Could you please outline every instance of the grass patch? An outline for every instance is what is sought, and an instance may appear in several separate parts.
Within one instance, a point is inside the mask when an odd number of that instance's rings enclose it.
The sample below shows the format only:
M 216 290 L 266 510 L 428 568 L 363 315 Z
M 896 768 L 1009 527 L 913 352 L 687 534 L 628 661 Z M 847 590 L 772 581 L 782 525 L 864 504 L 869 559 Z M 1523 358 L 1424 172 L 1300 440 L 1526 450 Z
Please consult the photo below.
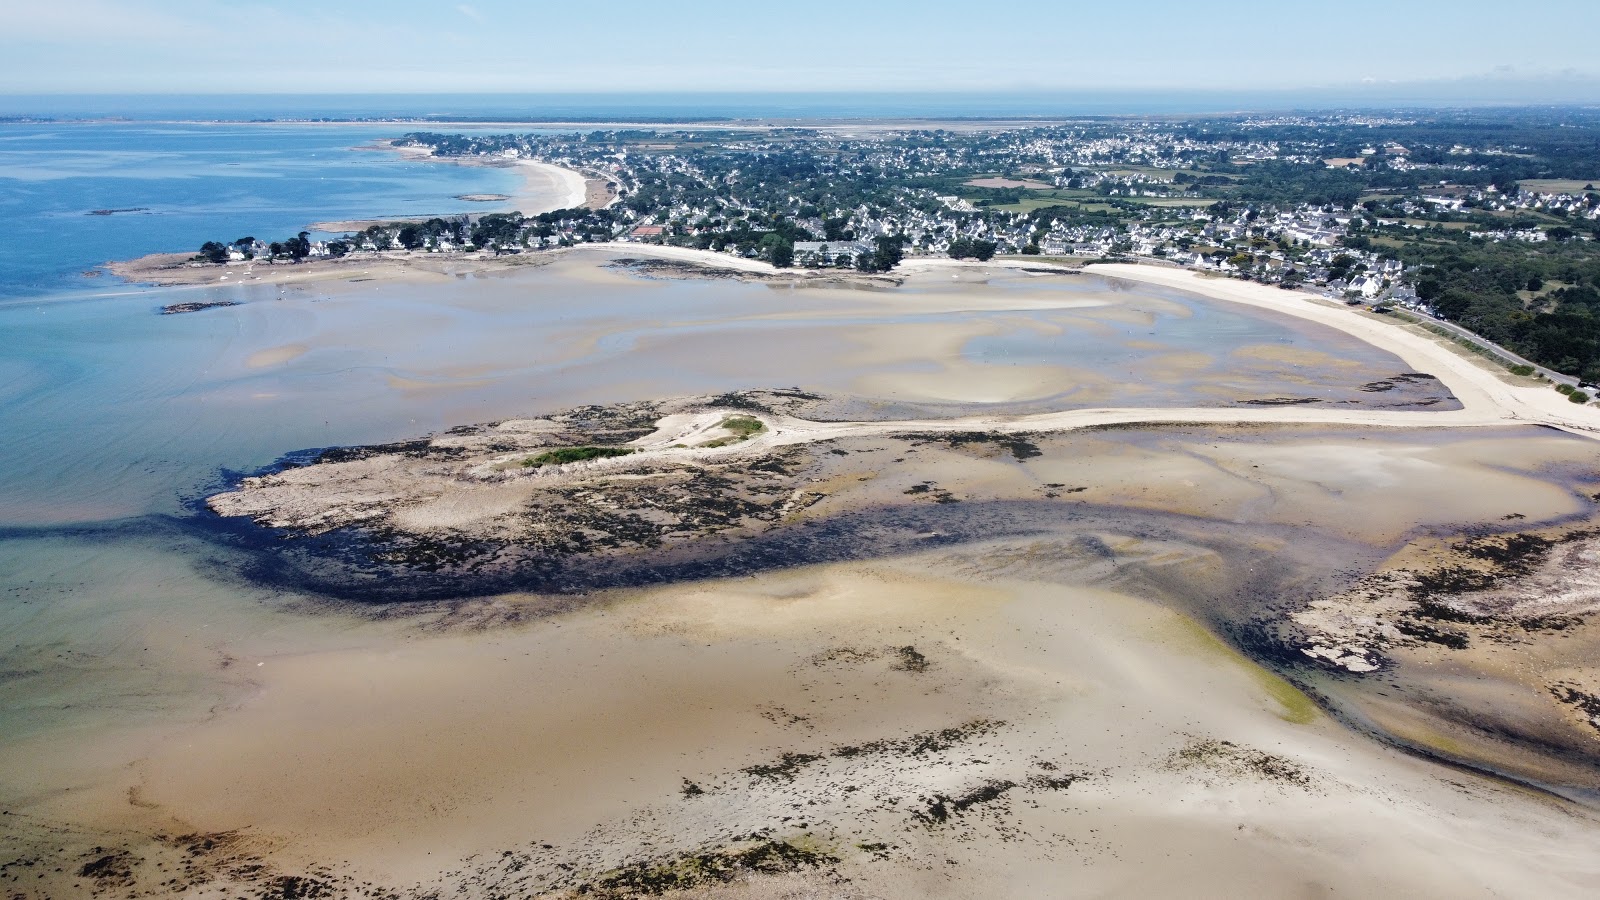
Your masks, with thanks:
M 1216 199 L 1198 198 L 1161 198 L 1139 197 L 1117 197 L 1132 203 L 1161 208 L 1198 208 L 1207 207 L 1220 201 Z
M 761 420 L 748 416 L 733 416 L 726 419 L 719 426 L 743 438 L 748 438 L 764 430 L 765 426 Z
M 1600 179 L 1527 179 L 1518 182 L 1519 187 L 1525 190 L 1542 193 L 1582 194 L 1594 189 L 1594 185 L 1600 185 Z
M 765 430 L 766 426 L 761 420 L 751 416 L 735 415 L 725 419 L 720 423 L 720 427 L 732 433 L 730 437 L 721 438 L 701 445 L 702 447 L 711 448 L 720 447 L 744 441 Z
M 619 457 L 629 455 L 636 451 L 630 448 L 614 447 L 581 446 L 557 448 L 525 459 L 520 464 L 525 467 L 539 467 L 547 465 L 557 465 L 599 459 Z

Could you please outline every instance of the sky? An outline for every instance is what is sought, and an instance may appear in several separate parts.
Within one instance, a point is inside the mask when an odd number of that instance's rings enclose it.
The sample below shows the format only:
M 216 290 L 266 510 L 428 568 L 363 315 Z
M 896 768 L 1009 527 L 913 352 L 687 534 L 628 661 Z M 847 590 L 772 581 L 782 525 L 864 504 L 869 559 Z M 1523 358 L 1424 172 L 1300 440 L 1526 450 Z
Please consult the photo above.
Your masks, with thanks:
M 1564 102 L 1600 98 L 1600 0 L 1371 0 L 1198 3 L 1191 0 L 1010 0 L 1006 3 L 884 0 L 578 2 L 538 0 L 388 0 L 287 3 L 245 0 L 4 0 L 0 23 L 0 94 L 103 93 L 394 93 L 740 91 L 1040 91 L 1285 90 L 1425 84 L 1445 93 L 1485 90 Z

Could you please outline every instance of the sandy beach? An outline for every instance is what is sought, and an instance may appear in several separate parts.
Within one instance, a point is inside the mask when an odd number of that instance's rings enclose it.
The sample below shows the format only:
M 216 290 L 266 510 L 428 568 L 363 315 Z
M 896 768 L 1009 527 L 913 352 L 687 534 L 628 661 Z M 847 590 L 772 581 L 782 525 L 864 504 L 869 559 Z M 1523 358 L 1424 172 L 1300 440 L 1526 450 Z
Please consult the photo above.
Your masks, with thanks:
M 529 160 L 519 160 L 516 165 L 523 178 L 521 189 L 506 202 L 508 209 L 519 211 L 528 217 L 560 209 L 571 209 L 585 206 L 588 195 L 588 180 L 579 172 L 551 164 Z
M 180 296 L 239 303 L 158 320 L 227 335 L 207 364 L 228 400 L 361 377 L 362 405 L 395 393 L 432 424 L 210 495 L 230 522 L 286 528 L 255 545 L 220 539 L 192 569 L 153 568 L 140 592 L 200 597 L 212 579 L 233 579 L 262 600 L 210 606 L 199 620 L 160 610 L 46 607 L 108 647 L 97 661 L 136 694 L 70 731 L 43 729 L 0 745 L 4 797 L 9 886 L 21 896 L 670 896 L 719 898 L 1386 894 L 1426 897 L 1581 897 L 1599 873 L 1590 726 L 1579 717 L 1592 627 L 1527 632 L 1546 613 L 1508 600 L 1509 618 L 1427 626 L 1471 631 L 1469 649 L 1372 633 L 1415 621 L 1406 598 L 1351 599 L 1370 573 L 1417 571 L 1466 529 L 1564 536 L 1592 526 L 1600 480 L 1596 411 L 1490 369 L 1416 329 L 1300 294 L 1149 266 L 1102 266 L 1077 275 L 1026 264 L 910 262 L 891 278 L 788 272 L 722 254 L 622 243 L 507 259 L 407 255 L 289 266 L 189 268 L 179 256 L 123 270 L 128 278 L 172 278 Z M 430 568 L 378 570 L 380 584 L 484 584 L 495 565 L 523 564 L 522 587 L 384 605 L 316 593 L 348 559 L 425 560 Z M 1285 646 L 1318 702 L 1238 650 L 1263 622 L 1296 624 L 1320 641 L 1370 645 L 1385 667 L 1369 682 Z M 1169 392 L 1118 369 L 1026 355 L 1034 347 L 1127 345 L 1127 365 Z M 625 445 L 629 456 L 536 467 L 521 464 L 552 445 Z M 1216 300 L 1206 315 L 1239 314 L 1228 343 L 1179 340 L 1205 324 L 1183 290 Z M 498 383 L 528 415 L 476 417 L 465 397 Z M 1587 545 L 1569 543 L 1529 578 L 1559 579 Z M 111 550 L 39 578 L 43 592 L 122 551 Z M 411 544 L 338 544 L 340 530 L 365 527 Z M 753 373 L 800 389 L 739 393 Z M 546 396 L 600 404 L 557 415 Z M 627 258 L 684 264 L 683 270 L 631 266 Z
M 396 147 L 385 144 L 382 149 L 413 159 L 458 165 L 516 169 L 521 181 L 516 190 L 503 198 L 473 201 L 482 203 L 482 212 L 520 212 L 527 217 L 557 210 L 588 206 L 599 208 L 611 203 L 615 196 L 606 187 L 607 181 L 563 167 L 532 160 L 445 158 L 434 157 L 431 152 L 407 147 Z M 308 230 L 333 233 L 360 231 L 373 225 L 432 218 L 436 214 L 414 214 L 401 217 L 325 221 L 308 224 Z

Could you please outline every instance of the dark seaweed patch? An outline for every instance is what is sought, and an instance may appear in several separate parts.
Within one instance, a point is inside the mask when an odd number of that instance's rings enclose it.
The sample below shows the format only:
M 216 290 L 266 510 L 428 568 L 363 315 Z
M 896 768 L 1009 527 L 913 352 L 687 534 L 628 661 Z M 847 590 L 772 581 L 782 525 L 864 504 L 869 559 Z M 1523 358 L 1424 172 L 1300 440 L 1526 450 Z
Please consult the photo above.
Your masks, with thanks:
M 926 671 L 931 666 L 927 658 L 913 646 L 905 646 L 895 649 L 894 653 L 898 656 L 898 660 L 893 667 L 898 670 L 918 673 Z
M 775 763 L 753 765 L 742 770 L 746 774 L 759 779 L 777 781 L 792 781 L 801 770 L 813 763 L 824 759 L 823 755 L 785 752 Z
M 941 793 L 919 799 L 924 803 L 923 809 L 911 812 L 912 818 L 930 828 L 947 823 L 953 818 L 960 817 L 972 808 L 998 800 L 1018 785 L 1011 780 L 991 780 L 954 797 Z
M 1022 461 L 1040 456 L 1042 452 L 1035 443 L 1020 435 L 1013 435 L 996 432 L 972 432 L 926 433 L 906 435 L 907 439 L 921 443 L 941 443 L 954 448 L 974 444 L 990 444 L 1010 452 L 1016 460 Z
M 240 305 L 239 301 L 224 300 L 220 301 L 200 302 L 189 302 L 166 305 L 161 308 L 161 315 L 171 315 L 198 312 L 209 309 L 230 307 Z
M 776 762 L 751 766 L 741 770 L 746 774 L 758 779 L 779 781 L 791 781 L 806 767 L 829 758 L 851 759 L 872 755 L 884 755 L 918 757 L 947 750 L 970 739 L 992 732 L 1006 723 L 990 720 L 975 720 L 959 726 L 919 733 L 906 738 L 877 740 L 855 745 L 844 745 L 818 753 L 784 753 Z
M 1451 630 L 1438 628 L 1414 621 L 1403 619 L 1395 623 L 1395 627 L 1404 634 L 1426 642 L 1436 644 L 1457 650 L 1467 649 L 1470 645 L 1470 640 L 1466 635 Z
M 1168 767 L 1175 770 L 1202 768 L 1223 775 L 1246 776 L 1304 787 L 1310 787 L 1312 777 L 1304 768 L 1287 758 L 1220 739 L 1201 738 L 1192 740 L 1169 757 Z
M 1583 716 L 1591 727 L 1600 732 L 1600 696 L 1583 690 L 1573 683 L 1567 682 L 1559 682 L 1547 688 L 1552 696 L 1559 702 L 1572 708 Z
M 717 849 L 631 863 L 593 880 L 576 885 L 573 889 L 576 895 L 606 899 L 657 895 L 729 882 L 745 874 L 784 874 L 838 864 L 839 859 L 828 852 L 792 842 L 766 839 L 741 849 Z

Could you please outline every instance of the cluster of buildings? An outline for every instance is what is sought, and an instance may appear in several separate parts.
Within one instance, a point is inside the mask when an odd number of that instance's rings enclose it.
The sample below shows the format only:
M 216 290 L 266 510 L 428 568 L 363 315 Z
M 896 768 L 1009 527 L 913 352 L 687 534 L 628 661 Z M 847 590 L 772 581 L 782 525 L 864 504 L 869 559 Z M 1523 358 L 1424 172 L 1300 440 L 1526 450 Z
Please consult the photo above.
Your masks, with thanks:
M 1400 117 L 1348 116 L 1257 118 L 1222 124 L 1147 122 L 974 132 L 773 130 L 742 134 L 596 132 L 588 135 L 414 136 L 414 143 L 453 155 L 515 155 L 608 174 L 621 187 L 619 203 L 601 220 L 580 213 L 523 235 L 524 247 L 549 247 L 594 240 L 648 241 L 695 245 L 742 255 L 763 253 L 750 237 L 779 230 L 792 236 L 795 266 L 848 266 L 884 235 L 901 239 L 906 255 L 943 255 L 957 242 L 993 242 L 998 252 L 1081 257 L 1138 257 L 1272 282 L 1320 286 L 1332 295 L 1415 304 L 1402 264 L 1349 235 L 1391 227 L 1431 228 L 1443 217 L 1455 222 L 1524 211 L 1579 221 L 1600 221 L 1600 204 L 1593 193 L 1502 192 L 1440 185 L 1406 197 L 1385 199 L 1384 206 L 1236 203 L 1209 204 L 1196 189 L 1218 163 L 1232 171 L 1271 160 L 1317 170 L 1332 164 L 1416 168 L 1413 149 L 1391 140 L 1349 144 L 1343 158 L 1328 158 L 1331 145 L 1315 128 L 1329 125 L 1348 135 L 1363 129 L 1416 124 Z M 999 172 L 1028 185 L 1091 192 L 1115 209 L 1115 215 L 1052 214 L 1047 204 L 1000 204 L 958 187 L 973 172 Z M 1539 242 L 1550 237 L 1548 229 L 1519 226 L 1509 220 L 1505 228 L 1455 224 L 1482 240 Z M 1478 168 L 1489 151 L 1456 146 L 1452 162 L 1439 162 L 1444 147 L 1432 147 L 1430 168 Z

